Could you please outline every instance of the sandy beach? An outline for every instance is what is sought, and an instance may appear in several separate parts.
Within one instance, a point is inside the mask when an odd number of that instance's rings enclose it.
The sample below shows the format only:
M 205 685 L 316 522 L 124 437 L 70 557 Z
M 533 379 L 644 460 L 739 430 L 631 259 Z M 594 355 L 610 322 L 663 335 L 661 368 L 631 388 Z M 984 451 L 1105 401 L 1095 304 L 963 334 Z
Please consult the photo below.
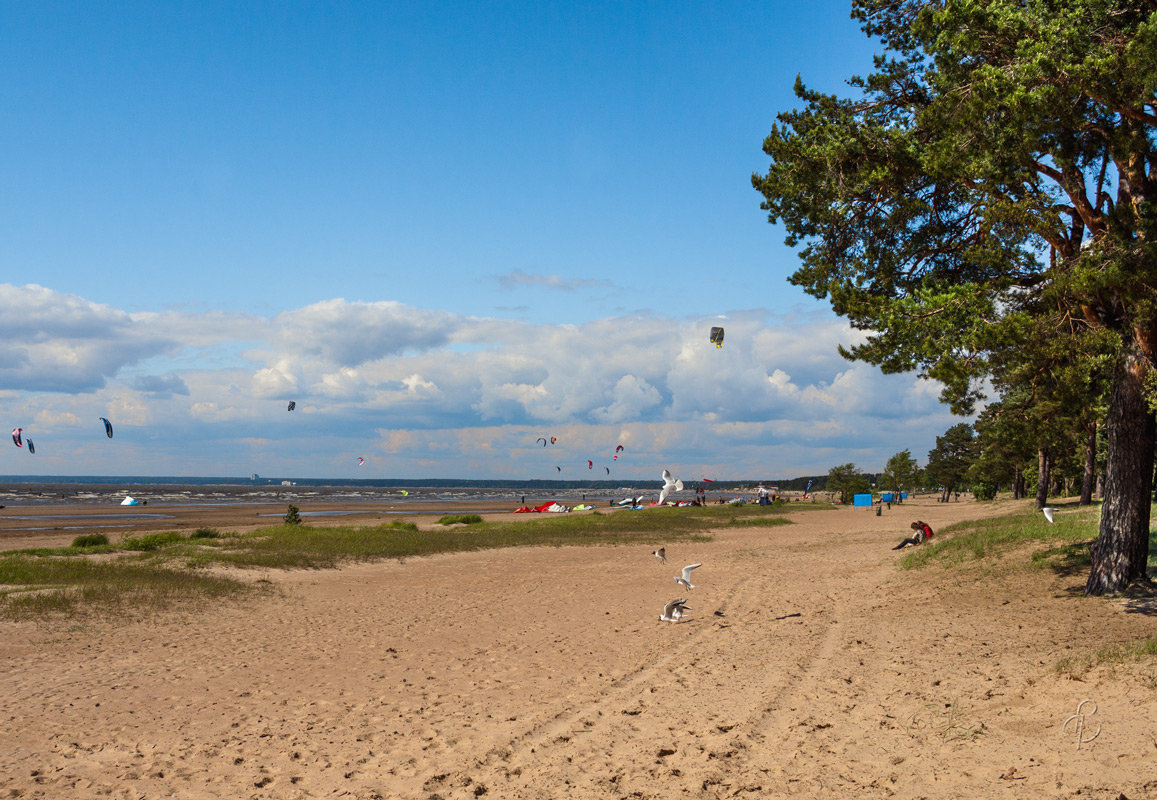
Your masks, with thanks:
M 876 514 L 856 508 L 790 512 L 790 526 L 718 530 L 710 542 L 671 544 L 664 565 L 646 547 L 524 548 L 379 562 L 329 571 L 263 572 L 274 593 L 136 622 L 0 623 L 0 796 L 27 798 L 768 798 L 1157 798 L 1157 666 L 1151 661 L 1102 664 L 1078 680 L 1056 673 L 1058 660 L 1155 635 L 1152 601 L 1083 598 L 1084 575 L 990 569 L 898 571 L 893 547 L 917 516 L 939 530 L 953 521 L 1006 513 L 1011 504 L 936 503 L 928 498 Z M 20 532 L 0 531 L 6 548 L 43 540 L 66 544 L 72 532 Z M 680 624 L 659 622 L 662 604 L 683 595 L 692 609 Z M 237 527 L 243 520 L 202 510 L 183 524 Z M 690 590 L 671 580 L 682 565 L 701 562 Z

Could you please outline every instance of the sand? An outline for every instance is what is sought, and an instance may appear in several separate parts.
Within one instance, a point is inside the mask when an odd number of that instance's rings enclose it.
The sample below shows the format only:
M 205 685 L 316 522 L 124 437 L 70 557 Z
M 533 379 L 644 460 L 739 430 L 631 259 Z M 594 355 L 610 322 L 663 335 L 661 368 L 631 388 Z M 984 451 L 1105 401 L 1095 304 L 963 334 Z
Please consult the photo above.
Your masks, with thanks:
M 134 623 L 0 624 L 0 797 L 73 798 L 781 798 L 1157 798 L 1157 667 L 1152 660 L 1098 666 L 1078 681 L 1056 672 L 1059 659 L 1154 635 L 1154 607 L 1145 600 L 1088 599 L 1081 595 L 1084 576 L 994 569 L 898 571 L 893 546 L 918 516 L 939 530 L 951 521 L 1007 512 L 1010 505 L 917 501 L 876 514 L 859 509 L 791 513 L 791 527 L 718 531 L 711 542 L 668 544 L 668 565 L 651 556 L 652 547 L 525 548 L 364 564 L 338 570 L 264 573 L 278 590 L 269 596 Z M 665 601 L 684 595 L 692 609 L 678 625 L 657 620 Z M 698 562 L 693 589 L 680 589 L 672 579 L 682 565 Z

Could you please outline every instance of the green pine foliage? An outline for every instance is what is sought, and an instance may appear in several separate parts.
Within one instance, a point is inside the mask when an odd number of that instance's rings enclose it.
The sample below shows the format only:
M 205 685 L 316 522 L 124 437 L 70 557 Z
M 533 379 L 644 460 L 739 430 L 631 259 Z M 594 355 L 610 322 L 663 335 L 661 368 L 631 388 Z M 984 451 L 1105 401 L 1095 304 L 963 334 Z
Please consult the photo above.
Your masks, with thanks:
M 1102 408 L 1109 432 L 1106 502 L 1087 592 L 1112 592 L 1144 576 L 1149 513 L 1148 477 L 1153 471 L 1154 432 L 1148 424 L 1157 351 L 1157 69 L 1157 11 L 1144 0 L 853 0 L 853 14 L 885 48 L 867 76 L 851 78 L 849 98 L 816 92 L 797 79 L 799 107 L 781 112 L 763 146 L 771 160 L 768 172 L 751 178 L 771 222 L 781 224 L 802 262 L 790 280 L 847 318 L 866 337 L 840 352 L 890 373 L 912 371 L 941 382 L 943 399 L 958 413 L 971 413 L 991 386 L 1001 398 L 1019 395 L 1007 408 L 1028 430 L 1029 445 L 1048 460 L 1068 449 L 1051 434 L 1063 426 L 1086 432 Z

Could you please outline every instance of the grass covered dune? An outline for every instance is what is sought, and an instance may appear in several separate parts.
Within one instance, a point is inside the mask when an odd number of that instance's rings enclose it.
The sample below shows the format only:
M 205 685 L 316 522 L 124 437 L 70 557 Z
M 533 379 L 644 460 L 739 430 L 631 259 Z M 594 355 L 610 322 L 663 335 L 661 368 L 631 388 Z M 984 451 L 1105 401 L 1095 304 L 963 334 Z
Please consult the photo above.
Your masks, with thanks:
M 1145 592 L 1112 599 L 1083 597 L 1084 553 L 1095 532 L 1096 510 L 1062 506 L 1052 527 L 1025 503 L 938 503 L 920 499 L 882 512 L 850 508 L 657 509 L 560 516 L 429 517 L 412 525 L 280 526 L 230 532 L 223 526 L 146 533 L 113 543 L 8 554 L 4 559 L 4 613 L 0 615 L 0 772 L 11 796 L 74 796 L 311 798 L 620 798 L 849 797 L 941 800 L 1006 796 L 1061 799 L 1157 796 L 1152 730 L 1157 730 L 1157 667 L 1152 640 L 1157 607 Z M 893 552 L 915 518 L 936 530 L 933 544 Z M 689 611 L 676 624 L 658 620 L 665 603 L 684 597 Z M 672 580 L 686 564 L 698 564 L 691 589 Z M 60 605 L 33 608 L 36 596 L 65 598 Z M 667 564 L 651 555 L 663 545 Z

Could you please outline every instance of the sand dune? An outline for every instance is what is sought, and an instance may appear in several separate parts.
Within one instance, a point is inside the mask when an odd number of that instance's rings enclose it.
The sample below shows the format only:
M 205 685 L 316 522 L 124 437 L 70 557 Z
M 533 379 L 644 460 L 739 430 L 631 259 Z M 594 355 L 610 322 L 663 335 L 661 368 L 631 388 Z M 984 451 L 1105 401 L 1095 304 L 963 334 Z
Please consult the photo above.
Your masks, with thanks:
M 1018 798 L 1157 797 L 1157 672 L 1152 662 L 1097 668 L 1082 682 L 1056 675 L 1057 659 L 1154 634 L 1153 610 L 1142 603 L 1081 598 L 1082 576 L 897 570 L 894 546 L 917 515 L 938 529 L 953 520 L 999 513 L 1009 506 L 917 502 L 876 515 L 859 509 L 793 513 L 791 527 L 719 530 L 712 542 L 667 544 L 668 565 L 651 556 L 652 547 L 536 548 L 457 554 L 321 571 L 269 573 L 275 595 L 137 623 L 66 625 L 0 623 L 0 772 L 4 797 L 212 798 L 656 798 L 689 797 Z M 679 624 L 658 621 L 664 602 L 685 595 L 692 609 Z M 1071 717 L 1086 698 L 1086 741 L 1078 749 Z M 700 562 L 692 590 L 672 581 L 682 565 Z

